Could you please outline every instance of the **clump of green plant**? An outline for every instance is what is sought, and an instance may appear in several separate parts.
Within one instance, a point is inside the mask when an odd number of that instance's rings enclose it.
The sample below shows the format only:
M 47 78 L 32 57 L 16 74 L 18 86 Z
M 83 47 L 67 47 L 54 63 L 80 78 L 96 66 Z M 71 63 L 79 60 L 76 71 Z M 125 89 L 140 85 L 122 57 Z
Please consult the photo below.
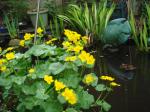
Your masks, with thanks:
M 141 51 L 148 52 L 149 50 L 149 39 L 148 30 L 150 27 L 150 14 L 149 9 L 150 9 L 148 5 L 146 5 L 147 12 L 148 18 L 147 16 L 147 20 L 141 17 L 140 20 L 140 26 L 137 26 L 137 24 L 136 20 L 132 11 L 131 10 L 130 17 L 130 22 L 132 33 L 132 37 L 135 42 L 135 45 L 136 43 L 138 49 Z M 148 20 L 148 25 L 147 23 Z
M 53 20 L 50 21 L 50 30 L 53 36 L 59 38 L 59 40 L 61 36 L 63 32 L 62 32 L 64 29 L 64 24 L 62 20 L 57 18 L 58 17 L 54 17 Z
M 103 32 L 106 27 L 109 20 L 114 10 L 115 6 L 114 3 L 109 9 L 107 6 L 107 1 L 103 2 L 98 3 L 98 4 L 94 2 L 90 8 L 86 2 L 82 7 L 81 5 L 79 6 L 74 4 L 70 4 L 63 15 L 59 15 L 59 18 L 64 20 L 66 22 L 70 24 L 76 31 L 80 31 L 83 34 L 89 35 L 88 36 L 93 38 L 93 37 L 98 39 L 102 39 L 103 35 Z
M 18 19 L 17 18 L 13 18 L 10 20 L 8 15 L 4 15 L 4 20 L 3 18 L 4 24 L 5 24 L 9 34 L 12 39 L 18 37 Z
M 43 34 L 43 29 L 39 28 L 38 27 L 37 32 L 36 44 L 33 44 L 34 34 L 26 33 L 23 40 L 20 41 L 20 47 L 28 49 L 24 52 L 18 52 L 14 47 L 10 47 L 6 49 L 2 49 L 0 53 L 0 87 L 2 87 L 3 100 L 5 101 L 5 105 L 10 102 L 9 98 L 15 98 L 15 106 L 14 111 L 23 112 L 29 111 L 38 112 L 36 111 L 45 112 L 72 112 L 74 111 L 81 112 L 90 108 L 100 106 L 102 110 L 108 111 L 111 107 L 105 100 L 109 93 L 112 92 L 113 88 L 120 85 L 113 81 L 116 80 L 109 76 L 102 76 L 98 78 L 95 73 L 85 73 L 85 68 L 90 69 L 94 67 L 95 59 L 93 55 L 84 50 L 84 46 L 85 46 L 87 42 L 87 36 L 82 36 L 76 32 L 72 31 L 66 29 L 64 32 L 65 38 L 60 48 L 54 44 L 55 38 L 50 39 L 45 41 L 42 36 Z M 90 88 L 92 88 L 99 93 L 99 97 L 94 97 L 93 93 L 90 93 Z M 0 107 L 4 111 L 8 111 L 7 106 L 3 106 L 5 107 Z

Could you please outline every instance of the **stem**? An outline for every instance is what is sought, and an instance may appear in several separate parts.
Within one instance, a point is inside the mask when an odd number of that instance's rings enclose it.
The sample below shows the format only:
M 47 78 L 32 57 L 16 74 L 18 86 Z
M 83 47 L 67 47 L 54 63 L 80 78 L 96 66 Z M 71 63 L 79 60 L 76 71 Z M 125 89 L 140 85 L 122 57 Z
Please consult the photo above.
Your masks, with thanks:
M 35 31 L 34 35 L 35 34 L 34 40 L 34 44 L 36 44 L 36 40 L 37 32 L 38 23 L 39 15 L 40 4 L 40 0 L 38 0 L 37 3 L 37 9 L 36 20 Z

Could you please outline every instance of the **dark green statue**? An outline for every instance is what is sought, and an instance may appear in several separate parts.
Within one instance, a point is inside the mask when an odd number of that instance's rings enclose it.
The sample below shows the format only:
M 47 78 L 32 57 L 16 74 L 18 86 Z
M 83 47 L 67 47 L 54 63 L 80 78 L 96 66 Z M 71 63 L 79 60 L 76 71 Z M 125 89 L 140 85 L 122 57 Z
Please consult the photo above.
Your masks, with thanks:
M 118 18 L 120 19 L 115 19 L 110 21 L 107 26 L 104 32 L 103 39 L 102 37 L 102 42 L 106 44 L 117 45 L 119 45 L 125 43 L 128 39 L 131 33 L 131 30 L 129 22 L 124 18 Z

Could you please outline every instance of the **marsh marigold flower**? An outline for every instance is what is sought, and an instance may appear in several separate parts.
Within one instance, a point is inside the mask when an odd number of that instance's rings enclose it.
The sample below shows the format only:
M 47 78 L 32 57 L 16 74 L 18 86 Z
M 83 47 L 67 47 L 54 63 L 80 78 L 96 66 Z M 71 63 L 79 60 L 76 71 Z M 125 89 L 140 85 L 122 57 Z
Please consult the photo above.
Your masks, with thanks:
M 84 83 L 88 84 L 88 85 L 94 82 L 95 81 L 95 77 L 91 74 L 87 74 L 84 78 Z
M 25 40 L 21 40 L 19 43 L 20 46 L 24 47 L 25 45 Z
M 65 61 L 71 61 L 72 62 L 76 60 L 78 58 L 75 56 L 69 56 L 65 58 Z
M 50 83 L 54 82 L 53 77 L 48 75 L 46 75 L 45 74 L 44 79 L 48 84 L 52 84 Z
M 43 31 L 44 30 L 40 27 L 38 27 L 37 32 L 39 34 L 41 34 Z
M 82 49 L 83 51 L 83 47 L 78 45 L 74 47 L 73 50 L 74 52 L 79 53 Z
M 7 60 L 11 60 L 15 58 L 15 56 L 14 52 L 11 52 L 6 54 L 6 58 Z
M 112 81 L 116 80 L 112 77 L 108 76 L 104 75 L 106 76 L 100 76 L 101 81 L 102 80 Z
M 111 82 L 110 85 L 116 87 L 116 86 L 120 86 L 120 84 L 118 84 L 115 82 Z
M 62 43 L 64 48 L 66 49 L 67 48 L 71 45 L 71 42 L 67 41 L 65 41 Z
M 2 66 L 1 68 L 0 66 L 0 70 L 3 72 L 6 71 L 7 67 L 6 69 L 6 66 Z
M 95 63 L 95 59 L 91 54 L 88 58 L 87 56 L 87 64 L 90 64 L 91 65 Z
M 55 89 L 56 91 L 60 91 L 62 89 L 66 87 L 65 84 L 62 84 L 64 83 L 57 80 L 56 79 L 54 83 Z
M 31 40 L 32 37 L 34 37 L 34 34 L 26 33 L 24 36 L 24 40 Z
M 73 90 L 68 88 L 67 88 L 60 94 L 66 99 L 64 100 L 69 101 L 67 102 L 73 105 L 77 103 L 77 97 Z
M 6 61 L 6 59 L 0 59 L 0 65 L 4 64 Z
M 14 47 L 9 47 L 5 50 L 8 51 L 10 51 L 14 49 Z
M 36 69 L 32 68 L 28 70 L 29 74 L 31 74 L 35 72 L 35 70 Z

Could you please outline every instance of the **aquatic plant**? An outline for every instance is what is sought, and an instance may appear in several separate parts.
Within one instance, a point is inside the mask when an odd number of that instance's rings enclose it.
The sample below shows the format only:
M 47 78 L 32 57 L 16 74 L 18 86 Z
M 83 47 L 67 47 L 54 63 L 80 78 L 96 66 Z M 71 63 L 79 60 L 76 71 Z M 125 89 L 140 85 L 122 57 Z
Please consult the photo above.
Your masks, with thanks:
M 112 107 L 105 100 L 108 95 L 112 91 L 114 87 L 121 86 L 114 81 L 115 79 L 107 75 L 99 78 L 97 76 L 95 73 L 85 73 L 85 68 L 90 69 L 94 67 L 95 59 L 93 55 L 87 52 L 84 48 L 87 43 L 87 37 L 81 35 L 76 32 L 65 29 L 64 32 L 65 37 L 63 43 L 60 47 L 54 44 L 54 41 L 59 41 L 55 38 L 50 38 L 47 40 L 43 39 L 43 29 L 38 27 L 37 32 L 36 44 L 33 43 L 34 38 L 34 34 L 29 33 L 25 34 L 24 39 L 20 41 L 20 48 L 25 50 L 23 51 L 13 47 L 10 47 L 6 49 L 1 49 L 0 56 L 0 85 L 3 96 L 4 105 L 7 105 L 8 102 L 12 102 L 15 103 L 14 111 L 22 112 L 29 111 L 53 112 L 63 112 L 61 111 L 70 112 L 76 111 L 81 112 L 81 110 L 85 110 L 90 108 L 100 106 L 102 110 L 108 111 Z M 94 97 L 93 93 L 87 90 L 91 88 L 99 93 L 99 97 Z M 7 111 L 7 106 L 1 106 L 2 111 Z M 13 98 L 15 100 L 10 100 Z
M 109 9 L 107 6 L 107 2 L 105 1 L 106 2 L 101 2 L 97 4 L 98 3 L 93 2 L 90 8 L 86 2 L 82 7 L 81 5 L 79 6 L 74 4 L 70 4 L 63 15 L 58 15 L 60 19 L 62 19 L 66 22 L 70 24 L 70 26 L 77 30 L 75 31 L 79 31 L 83 34 L 93 38 L 100 39 L 102 38 L 103 32 L 106 27 L 109 20 L 115 8 L 115 7 L 114 3 Z

